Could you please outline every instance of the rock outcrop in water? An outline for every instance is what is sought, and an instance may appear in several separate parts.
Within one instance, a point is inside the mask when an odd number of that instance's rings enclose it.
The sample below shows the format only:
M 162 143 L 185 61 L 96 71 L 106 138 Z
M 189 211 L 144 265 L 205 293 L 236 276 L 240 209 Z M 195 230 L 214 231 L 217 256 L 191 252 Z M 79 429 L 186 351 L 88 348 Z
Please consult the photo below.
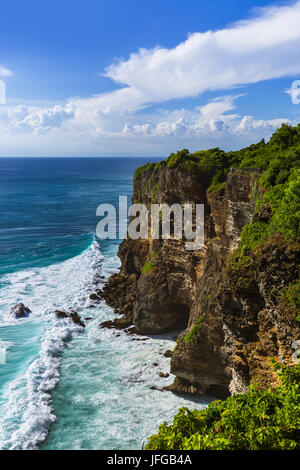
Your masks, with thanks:
M 103 298 L 123 317 L 114 321 L 110 326 L 123 327 L 134 324 L 138 332 L 145 334 L 154 334 L 181 329 L 171 361 L 171 373 L 177 377 L 170 389 L 176 391 L 224 397 L 234 392 L 241 393 L 247 391 L 250 383 L 257 383 L 264 388 L 277 386 L 277 377 L 270 363 L 271 357 L 285 364 L 292 364 L 292 343 L 300 337 L 299 325 L 296 321 L 294 309 L 283 298 L 284 289 L 296 282 L 299 275 L 299 246 L 288 242 L 282 234 L 268 238 L 268 242 L 256 248 L 236 266 L 230 260 L 238 246 L 243 227 L 258 220 L 267 221 L 272 215 L 272 208 L 267 205 L 256 212 L 256 202 L 262 198 L 264 190 L 258 183 L 262 172 L 256 169 L 234 170 L 228 171 L 223 183 L 209 189 L 211 178 L 197 174 L 186 165 L 175 166 L 164 164 L 148 165 L 136 171 L 132 201 L 146 204 L 157 203 L 196 203 L 205 205 L 205 243 L 203 249 L 196 251 L 185 251 L 185 240 L 169 239 L 124 240 L 120 246 L 118 255 L 121 261 L 120 273 L 111 277 L 103 290 Z
M 84 328 L 85 326 L 84 322 L 81 319 L 77 312 L 76 312 L 72 310 L 68 312 L 57 310 L 55 312 L 56 317 L 60 319 L 69 319 L 71 320 L 77 325 Z
M 11 315 L 15 317 L 16 318 L 22 318 L 27 317 L 32 313 L 31 310 L 22 303 L 19 303 L 11 309 Z

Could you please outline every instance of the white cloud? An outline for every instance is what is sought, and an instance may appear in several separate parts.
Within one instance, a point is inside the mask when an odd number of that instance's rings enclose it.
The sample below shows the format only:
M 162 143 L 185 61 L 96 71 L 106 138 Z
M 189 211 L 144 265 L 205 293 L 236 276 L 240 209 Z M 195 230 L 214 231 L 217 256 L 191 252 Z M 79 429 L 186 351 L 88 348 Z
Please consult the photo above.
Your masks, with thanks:
M 286 118 L 270 120 L 257 120 L 251 116 L 240 116 L 237 114 L 223 114 L 236 108 L 234 102 L 240 95 L 230 95 L 217 98 L 204 106 L 196 108 L 194 112 L 183 110 L 176 110 L 165 115 L 165 119 L 161 120 L 156 123 L 147 123 L 130 125 L 126 124 L 121 132 L 127 136 L 131 135 L 137 137 L 141 136 L 174 137 L 210 138 L 211 142 L 222 139 L 226 142 L 229 136 L 233 137 L 250 136 L 253 138 L 268 138 L 283 123 L 292 122 Z
M 0 77 L 7 77 L 12 75 L 13 74 L 12 71 L 11 71 L 0 64 Z
M 212 116 L 219 115 L 232 110 L 236 107 L 234 103 L 234 101 L 240 97 L 245 96 L 242 94 L 238 94 L 240 95 L 229 95 L 216 98 L 212 101 L 203 106 L 202 106 L 198 108 L 202 115 L 207 116 Z
M 185 147 L 191 150 L 202 149 L 219 146 L 226 150 L 239 148 L 264 138 L 268 139 L 277 127 L 284 122 L 291 122 L 287 119 L 258 120 L 251 116 L 241 116 L 234 112 L 236 107 L 235 101 L 240 95 L 230 95 L 219 97 L 203 106 L 197 107 L 192 111 L 183 108 L 170 111 L 163 111 L 149 116 L 145 114 L 121 115 L 106 116 L 97 111 L 85 113 L 82 108 L 69 104 L 65 106 L 55 106 L 45 109 L 36 109 L 32 107 L 20 106 L 15 108 L 7 107 L 0 113 L 0 130 L 1 138 L 0 155 L 6 155 L 11 151 L 15 154 L 31 153 L 41 155 L 83 154 L 88 155 L 157 155 L 168 154 L 176 149 Z
M 46 132 L 50 132 L 55 128 L 59 128 L 64 122 L 73 118 L 74 114 L 70 105 L 64 107 L 56 105 L 51 108 L 45 109 L 37 109 L 24 106 L 10 107 L 6 107 L 0 114 L 0 132 L 5 133 L 33 133 L 37 134 Z
M 7 148 L 26 148 L 31 144 L 33 148 L 45 148 L 45 154 L 81 153 L 90 154 L 161 154 L 185 146 L 191 150 L 219 146 L 226 149 L 240 147 L 269 136 L 283 122 L 290 122 L 286 117 L 270 120 L 258 120 L 251 116 L 239 116 L 236 107 L 236 100 L 244 95 L 225 94 L 224 91 L 256 82 L 300 74 L 300 0 L 287 6 L 260 9 L 256 17 L 235 24 L 222 30 L 191 34 L 186 40 L 173 49 L 158 47 L 151 49 L 142 49 L 130 55 L 128 60 L 121 60 L 106 68 L 105 76 L 122 86 L 119 90 L 94 96 L 87 99 L 70 99 L 64 104 L 45 107 L 33 106 L 10 107 L 0 108 L 0 124 L 1 144 L 0 153 L 4 154 Z M 158 110 L 142 111 L 154 103 L 162 105 L 169 100 L 198 96 L 206 91 L 219 91 L 223 95 L 193 110 L 177 109 L 172 111 Z M 0 65 L 0 74 L 7 76 L 12 73 Z M 17 132 L 18 138 L 13 137 Z
M 50 131 L 54 128 L 59 127 L 67 120 L 71 119 L 75 116 L 70 105 L 64 108 L 58 105 L 57 105 L 52 108 L 37 111 L 30 113 L 22 120 L 16 121 L 15 126 L 16 129 L 22 131 L 32 131 L 41 132 Z
M 150 103 L 158 103 L 173 99 L 195 96 L 207 90 L 219 90 L 300 73 L 300 0 L 292 5 L 261 9 L 259 16 L 246 21 L 239 22 L 226 29 L 191 34 L 186 41 L 171 49 L 162 48 L 148 49 L 141 49 L 136 53 L 131 54 L 128 60 L 118 61 L 107 68 L 105 76 L 127 87 L 119 90 L 94 97 L 90 100 L 90 104 L 97 107 L 104 113 L 117 111 L 126 112 L 140 109 Z

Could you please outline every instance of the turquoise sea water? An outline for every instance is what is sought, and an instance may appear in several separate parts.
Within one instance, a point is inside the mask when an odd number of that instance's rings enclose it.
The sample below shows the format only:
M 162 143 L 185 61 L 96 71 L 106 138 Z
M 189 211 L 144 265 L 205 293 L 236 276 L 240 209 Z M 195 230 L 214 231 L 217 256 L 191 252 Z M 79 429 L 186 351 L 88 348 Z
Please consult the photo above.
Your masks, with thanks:
M 99 329 L 99 322 L 113 317 L 111 309 L 102 302 L 95 308 L 90 308 L 89 295 L 102 280 L 100 276 L 107 277 L 119 268 L 117 255 L 119 240 L 98 241 L 95 235 L 97 206 L 102 203 L 117 204 L 119 195 L 131 196 L 133 170 L 146 161 L 138 158 L 106 159 L 76 158 L 48 159 L 28 158 L 24 159 L 0 158 L 0 354 L 0 445 L 0 449 L 138 449 L 162 420 L 171 418 L 180 406 L 202 407 L 206 404 L 203 400 L 191 401 L 191 397 L 179 397 L 173 394 L 150 389 L 151 384 L 161 388 L 174 378 L 161 379 L 158 374 L 169 370 L 169 360 L 163 356 L 164 350 L 175 347 L 172 337 L 152 337 L 140 342 L 122 332 Z M 83 318 L 90 317 L 84 330 L 65 320 L 57 320 L 53 311 L 73 307 Z M 29 318 L 14 320 L 9 310 L 21 301 L 33 311 Z

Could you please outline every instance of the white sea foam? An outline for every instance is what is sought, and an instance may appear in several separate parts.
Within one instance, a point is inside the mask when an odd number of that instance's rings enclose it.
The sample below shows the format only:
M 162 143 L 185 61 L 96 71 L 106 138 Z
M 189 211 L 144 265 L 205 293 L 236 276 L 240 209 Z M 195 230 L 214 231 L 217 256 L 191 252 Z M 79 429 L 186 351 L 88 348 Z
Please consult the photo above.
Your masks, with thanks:
M 87 293 L 91 291 L 92 287 L 95 282 L 95 277 L 101 272 L 101 264 L 103 257 L 101 254 L 98 241 L 94 241 L 92 245 L 80 255 L 60 263 L 54 264 L 47 267 L 30 269 L 19 271 L 3 276 L 0 281 L 6 286 L 0 290 L 0 326 L 19 324 L 21 319 L 14 319 L 10 314 L 10 309 L 18 303 L 22 302 L 32 310 L 30 318 L 21 321 L 28 321 L 33 318 L 38 318 L 52 312 L 57 308 L 79 308 L 83 306 L 87 298 Z
M 195 402 L 191 397 L 178 396 L 162 389 L 174 381 L 174 376 L 163 378 L 159 377 L 160 372 L 169 373 L 171 360 L 164 356 L 165 349 L 174 349 L 175 342 L 172 336 L 166 335 L 144 338 L 111 329 L 99 329 L 99 315 L 102 321 L 112 316 L 108 306 L 102 305 L 98 312 L 93 310 L 94 321 L 88 322 L 84 335 L 75 339 L 64 352 L 60 384 L 53 395 L 55 408 L 60 411 L 59 417 L 42 448 L 47 449 L 141 449 L 148 436 L 157 431 L 159 424 L 165 420 L 170 422 L 178 409 L 182 406 L 204 408 L 207 402 L 201 398 Z
M 41 268 L 31 269 L 10 274 L 2 278 L 5 286 L 0 291 L 0 326 L 5 328 L 28 323 L 29 322 L 40 323 L 42 336 L 40 342 L 40 349 L 38 355 L 29 366 L 15 377 L 13 381 L 3 388 L 0 422 L 0 449 L 34 449 L 37 444 L 45 439 L 51 425 L 56 420 L 52 409 L 50 392 L 54 389 L 59 380 L 61 360 L 61 353 L 67 340 L 73 335 L 83 330 L 68 319 L 58 319 L 54 313 L 55 309 L 62 309 L 71 308 L 80 311 L 87 304 L 89 294 L 93 288 L 96 278 L 100 274 L 102 257 L 98 243 L 95 241 L 88 249 L 78 256 L 64 262 Z M 10 314 L 10 308 L 21 301 L 33 311 L 30 317 L 25 319 L 14 319 Z
M 145 341 L 114 330 L 99 328 L 99 322 L 112 317 L 112 310 L 102 301 L 95 309 L 88 309 L 89 297 L 101 275 L 106 277 L 117 269 L 118 261 L 113 252 L 111 257 L 102 257 L 98 245 L 95 241 L 87 250 L 80 255 L 62 263 L 43 268 L 23 271 L 5 276 L 5 286 L 0 291 L 0 306 L 2 325 L 15 330 L 17 325 L 29 326 L 38 324 L 41 328 L 41 339 L 38 352 L 29 365 L 16 376 L 4 390 L 0 407 L 0 449 L 34 449 L 49 436 L 41 448 L 48 449 L 141 449 L 142 442 L 157 429 L 159 423 L 164 419 L 169 421 L 180 406 L 205 407 L 205 401 L 195 405 L 191 400 L 158 390 L 171 383 L 174 377 L 160 378 L 159 372 L 168 373 L 170 360 L 164 356 L 164 350 L 174 348 L 174 341 L 168 336 L 149 338 Z M 87 321 L 83 336 L 78 334 L 80 329 L 68 320 L 55 318 L 54 309 L 74 308 L 84 319 L 91 316 L 92 321 Z M 21 301 L 33 311 L 29 318 L 16 320 L 10 317 L 10 307 Z M 75 335 L 74 340 L 68 345 L 61 362 L 61 354 L 68 339 Z M 59 416 L 49 435 L 49 429 L 56 419 L 55 411 Z M 60 385 L 51 393 L 61 379 Z M 151 385 L 158 389 L 150 390 Z

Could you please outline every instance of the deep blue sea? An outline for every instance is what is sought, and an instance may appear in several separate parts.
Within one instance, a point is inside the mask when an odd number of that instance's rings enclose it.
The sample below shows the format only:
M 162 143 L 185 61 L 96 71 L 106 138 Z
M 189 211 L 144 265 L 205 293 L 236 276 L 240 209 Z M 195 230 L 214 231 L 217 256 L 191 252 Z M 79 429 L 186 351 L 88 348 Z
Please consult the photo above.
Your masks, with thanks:
M 120 240 L 97 240 L 95 235 L 97 222 L 96 211 L 98 205 L 104 203 L 117 205 L 119 195 L 131 197 L 133 170 L 148 161 L 142 158 L 0 158 L 0 445 L 1 449 L 140 449 L 148 436 L 155 431 L 162 421 L 171 419 L 180 406 L 201 407 L 207 405 L 202 401 L 191 401 L 191 397 L 179 397 L 169 392 L 150 390 L 151 384 L 160 388 L 172 382 L 173 376 L 163 380 L 158 374 L 169 370 L 169 360 L 163 356 L 164 350 L 174 348 L 174 339 L 166 336 L 151 337 L 145 341 L 134 341 L 126 333 L 99 329 L 99 323 L 114 316 L 112 311 L 103 301 L 93 309 L 89 297 L 102 277 L 118 271 L 119 261 L 116 255 Z M 58 320 L 53 312 L 57 309 L 75 309 L 82 318 L 90 317 L 83 331 L 68 320 Z M 10 308 L 21 301 L 33 311 L 28 318 L 14 319 L 10 313 Z

